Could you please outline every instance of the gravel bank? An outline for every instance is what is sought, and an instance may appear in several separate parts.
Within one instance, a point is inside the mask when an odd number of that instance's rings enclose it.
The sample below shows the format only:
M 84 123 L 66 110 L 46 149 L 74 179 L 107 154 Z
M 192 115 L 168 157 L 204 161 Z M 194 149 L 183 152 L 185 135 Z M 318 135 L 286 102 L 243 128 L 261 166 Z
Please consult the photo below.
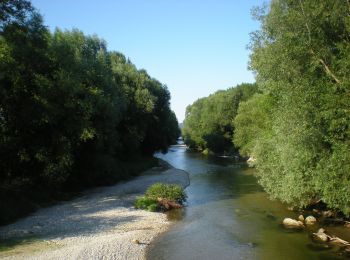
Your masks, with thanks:
M 133 202 L 151 185 L 156 182 L 175 183 L 185 187 L 189 185 L 188 173 L 174 168 L 166 169 L 162 166 L 146 171 L 140 176 L 130 181 L 118 184 L 114 186 L 98 188 L 90 191 L 77 199 L 47 208 L 41 209 L 34 214 L 17 222 L 0 228 L 0 239 L 22 241 L 19 245 L 10 251 L 0 252 L 0 258 L 5 259 L 145 259 L 145 249 L 155 236 L 169 228 L 170 223 L 166 218 L 166 214 L 149 212 L 133 208 Z M 33 242 L 23 243 L 26 239 Z M 134 243 L 136 239 L 140 243 Z

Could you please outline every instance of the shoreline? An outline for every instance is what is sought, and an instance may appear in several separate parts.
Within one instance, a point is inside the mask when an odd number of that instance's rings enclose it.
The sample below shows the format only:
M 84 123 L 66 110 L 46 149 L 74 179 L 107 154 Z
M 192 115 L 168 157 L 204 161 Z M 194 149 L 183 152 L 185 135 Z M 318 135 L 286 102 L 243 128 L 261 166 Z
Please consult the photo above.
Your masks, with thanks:
M 64 258 L 77 259 L 105 258 L 110 259 L 145 259 L 147 246 L 153 241 L 155 237 L 164 232 L 169 228 L 172 222 L 167 220 L 166 214 L 146 211 L 133 208 L 133 204 L 136 198 L 142 195 L 149 186 L 157 182 L 178 184 L 185 188 L 190 184 L 188 173 L 182 170 L 176 169 L 166 162 L 160 160 L 160 166 L 151 168 L 132 180 L 122 182 L 112 186 L 96 188 L 86 192 L 81 197 L 47 208 L 43 208 L 31 215 L 6 226 L 0 227 L 0 244 L 7 243 L 11 245 L 10 249 L 0 251 L 0 259 L 60 259 Z

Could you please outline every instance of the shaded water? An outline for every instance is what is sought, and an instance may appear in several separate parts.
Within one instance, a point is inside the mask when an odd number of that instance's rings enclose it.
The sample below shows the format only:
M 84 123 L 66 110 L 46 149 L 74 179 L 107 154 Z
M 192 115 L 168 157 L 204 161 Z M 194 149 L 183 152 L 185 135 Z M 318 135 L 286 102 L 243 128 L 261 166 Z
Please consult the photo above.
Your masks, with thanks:
M 309 235 L 312 230 L 298 232 L 285 230 L 280 224 L 285 216 L 297 218 L 297 213 L 286 210 L 286 206 L 276 201 L 269 200 L 267 195 L 257 183 L 256 179 L 253 175 L 254 170 L 241 163 L 236 163 L 232 160 L 227 158 L 212 158 L 204 157 L 199 154 L 187 151 L 185 147 L 173 146 L 167 154 L 156 155 L 176 167 L 190 173 L 191 185 L 186 189 L 188 196 L 188 207 L 177 211 L 170 212 L 168 217 L 176 222 L 171 229 L 156 239 L 148 249 L 147 259 L 282 259 L 337 259 L 336 248 L 327 247 L 311 240 Z

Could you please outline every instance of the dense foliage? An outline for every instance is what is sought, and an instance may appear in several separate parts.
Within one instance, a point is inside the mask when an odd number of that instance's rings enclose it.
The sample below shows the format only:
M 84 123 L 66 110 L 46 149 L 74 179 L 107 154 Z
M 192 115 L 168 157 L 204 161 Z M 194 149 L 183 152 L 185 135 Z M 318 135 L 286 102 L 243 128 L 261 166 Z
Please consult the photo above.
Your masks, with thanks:
M 157 184 L 154 184 L 148 188 L 145 194 L 146 197 L 154 199 L 162 198 L 165 199 L 175 201 L 179 203 L 183 203 L 186 199 L 186 194 L 181 186 L 174 184 L 155 183 Z
M 252 34 L 251 50 L 251 68 L 256 72 L 258 86 L 262 93 L 241 104 L 234 125 L 236 129 L 235 144 L 241 147 L 241 152 L 255 157 L 260 183 L 273 197 L 298 206 L 304 206 L 314 201 L 323 201 L 330 207 L 350 214 L 350 102 L 350 5 L 348 0 L 328 0 L 322 1 L 300 0 L 273 0 L 268 9 L 256 9 L 255 16 L 261 23 L 261 29 Z
M 108 51 L 105 42 L 96 36 L 87 36 L 78 30 L 64 31 L 58 29 L 52 34 L 44 25 L 41 17 L 27 0 L 6 1 L 0 3 L 0 169 L 1 192 L 7 193 L 10 189 L 23 190 L 35 187 L 44 187 L 49 190 L 56 190 L 81 183 L 94 184 L 106 179 L 116 180 L 128 177 L 130 171 L 125 162 L 138 157 L 150 156 L 157 150 L 165 151 L 170 144 L 176 141 L 179 131 L 177 120 L 169 105 L 170 94 L 166 87 L 151 77 L 143 70 L 137 70 L 135 66 L 120 53 Z
M 236 150 L 232 143 L 232 138 L 234 131 L 232 122 L 236 115 L 240 102 L 247 100 L 250 97 L 258 90 L 255 84 L 242 84 L 233 88 L 216 92 L 208 97 L 199 99 L 191 105 L 188 106 L 186 110 L 186 116 L 182 133 L 186 144 L 192 148 L 200 150 L 205 150 L 205 149 L 218 154 L 232 154 Z

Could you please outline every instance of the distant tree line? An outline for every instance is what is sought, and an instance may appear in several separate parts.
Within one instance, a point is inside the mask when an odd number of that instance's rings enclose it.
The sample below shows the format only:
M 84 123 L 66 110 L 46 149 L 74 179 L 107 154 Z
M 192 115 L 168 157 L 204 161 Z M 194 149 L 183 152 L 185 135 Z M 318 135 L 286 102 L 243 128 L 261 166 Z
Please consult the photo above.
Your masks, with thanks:
M 330 0 L 322 1 L 300 0 L 273 0 L 267 8 L 256 8 L 253 15 L 261 22 L 261 28 L 252 34 L 250 67 L 256 74 L 258 92 L 249 99 L 240 103 L 237 114 L 234 119 L 232 127 L 234 131 L 233 137 L 234 145 L 240 148 L 241 155 L 253 156 L 256 160 L 257 175 L 262 186 L 274 198 L 301 207 L 320 201 L 324 202 L 331 208 L 350 215 L 350 76 L 350 5 L 348 0 Z M 193 115 L 189 113 L 188 120 Z M 233 102 L 232 107 L 236 106 Z
M 185 143 L 191 148 L 210 153 L 210 152 L 218 154 L 234 154 L 238 152 L 237 148 L 233 145 L 232 140 L 234 132 L 233 120 L 237 114 L 240 102 L 247 100 L 255 93 L 257 92 L 257 88 L 256 84 L 251 84 L 245 83 L 229 89 L 227 90 L 221 90 L 207 97 L 199 99 L 191 105 L 186 108 L 186 115 L 182 132 Z
M 44 24 L 39 13 L 26 0 L 5 0 L 0 3 L 0 167 L 0 188 L 7 191 L 14 189 L 27 189 L 39 186 L 45 187 L 49 190 L 58 190 L 67 185 L 82 183 L 93 184 L 101 180 L 111 178 L 116 180 L 125 178 L 130 175 L 127 162 L 151 156 L 157 150 L 165 151 L 169 145 L 175 142 L 180 133 L 176 116 L 170 108 L 170 94 L 167 88 L 157 80 L 149 76 L 145 70 L 139 70 L 120 53 L 108 51 L 105 42 L 96 36 L 86 36 L 80 30 L 64 31 L 57 29 L 54 33 L 50 33 Z

